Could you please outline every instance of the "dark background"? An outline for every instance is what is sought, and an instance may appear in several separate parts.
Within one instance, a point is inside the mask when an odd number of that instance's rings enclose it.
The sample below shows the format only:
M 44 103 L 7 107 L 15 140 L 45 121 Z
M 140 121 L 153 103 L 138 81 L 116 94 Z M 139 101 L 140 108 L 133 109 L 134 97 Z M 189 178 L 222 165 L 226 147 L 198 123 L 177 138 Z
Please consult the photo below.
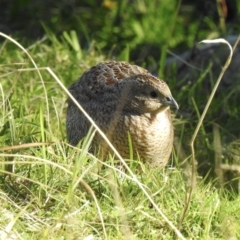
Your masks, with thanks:
M 99 43 L 99 48 L 104 51 L 109 52 L 114 44 L 114 53 L 118 54 L 127 44 L 132 42 L 136 37 L 131 29 L 129 16 L 141 23 L 150 14 L 146 8 L 144 11 L 136 0 L 118 0 L 114 1 L 86 0 L 63 0 L 59 1 L 43 0 L 16 0 L 12 1 L 6 0 L 1 0 L 0 5 L 0 31 L 18 38 L 22 41 L 23 39 L 34 40 L 38 39 L 44 36 L 45 32 L 43 25 L 52 32 L 57 35 L 61 35 L 63 31 L 67 31 L 74 30 L 78 33 L 82 48 L 87 48 L 92 39 Z M 189 24 L 195 21 L 199 22 L 198 29 L 200 31 L 208 28 L 203 19 L 210 18 L 216 25 L 219 20 L 219 16 L 216 3 L 216 0 L 197 0 L 193 1 L 185 0 L 181 2 L 179 13 L 184 19 L 182 23 L 186 29 L 186 35 L 189 34 Z M 159 42 L 156 35 L 156 40 L 152 41 L 144 40 L 132 45 L 130 50 L 131 58 L 134 61 L 152 55 L 156 61 L 159 57 L 159 43 L 163 44 L 159 38 Z M 238 14 L 236 0 L 221 0 L 221 3 L 227 27 L 228 33 L 235 33 L 239 31 L 240 18 Z M 184 40 L 176 44 L 175 48 L 182 50 L 188 47 Z M 162 4 L 161 0 L 155 1 L 155 4 Z M 170 1 L 170 4 L 177 4 L 177 1 Z M 196 30 L 196 42 L 199 37 Z M 139 52 L 139 47 L 145 49 Z

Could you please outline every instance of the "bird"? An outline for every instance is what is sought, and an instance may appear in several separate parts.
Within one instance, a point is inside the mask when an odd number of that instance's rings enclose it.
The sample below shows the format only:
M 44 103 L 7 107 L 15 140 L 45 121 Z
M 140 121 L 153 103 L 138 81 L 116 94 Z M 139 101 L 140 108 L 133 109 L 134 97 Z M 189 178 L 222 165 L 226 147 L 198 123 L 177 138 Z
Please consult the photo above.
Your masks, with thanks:
M 97 125 L 106 135 L 112 144 L 123 158 L 130 159 L 130 153 L 135 157 L 139 157 L 142 162 L 147 163 L 154 167 L 164 167 L 167 163 L 170 157 L 173 146 L 174 131 L 172 121 L 170 107 L 179 108 L 177 102 L 173 97 L 167 83 L 153 75 L 147 70 L 141 67 L 126 62 L 116 61 L 98 63 L 89 69 L 74 83 L 68 89 L 71 94 L 89 115 Z M 76 146 L 87 134 L 91 126 L 90 122 L 70 98 L 67 101 L 66 124 L 67 140 L 71 145 Z M 100 135 L 96 131 L 91 148 L 94 153 L 99 150 L 106 155 L 112 152 Z M 131 144 L 133 151 L 130 151 Z

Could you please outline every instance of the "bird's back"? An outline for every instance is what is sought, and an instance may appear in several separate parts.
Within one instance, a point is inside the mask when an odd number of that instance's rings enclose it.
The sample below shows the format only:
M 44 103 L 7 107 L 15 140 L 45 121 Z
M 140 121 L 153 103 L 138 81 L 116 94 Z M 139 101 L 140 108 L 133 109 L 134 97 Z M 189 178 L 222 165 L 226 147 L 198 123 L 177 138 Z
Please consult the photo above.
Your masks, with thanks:
M 69 91 L 94 120 L 101 129 L 106 130 L 107 126 L 110 124 L 111 118 L 114 113 L 120 97 L 120 93 L 118 88 L 116 88 L 116 84 L 127 79 L 131 76 L 139 74 L 144 74 L 151 75 L 148 71 L 140 67 L 123 62 L 114 62 L 101 63 L 91 68 L 84 73 L 79 80 L 70 86 Z M 90 125 L 89 121 L 86 118 L 75 105 L 70 98 L 67 101 L 68 105 L 67 114 L 67 121 L 66 125 L 67 131 L 67 137 L 71 145 L 75 145 L 86 135 L 89 129 Z

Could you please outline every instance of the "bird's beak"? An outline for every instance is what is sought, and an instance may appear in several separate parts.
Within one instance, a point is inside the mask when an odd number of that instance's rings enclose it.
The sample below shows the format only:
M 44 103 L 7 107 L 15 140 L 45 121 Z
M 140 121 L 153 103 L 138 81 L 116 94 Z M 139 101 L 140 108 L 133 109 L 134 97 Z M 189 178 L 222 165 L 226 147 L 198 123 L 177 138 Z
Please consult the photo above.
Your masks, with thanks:
M 172 96 L 169 96 L 167 97 L 163 100 L 160 102 L 164 105 L 171 106 L 177 108 L 175 109 L 179 109 L 179 107 L 176 101 Z

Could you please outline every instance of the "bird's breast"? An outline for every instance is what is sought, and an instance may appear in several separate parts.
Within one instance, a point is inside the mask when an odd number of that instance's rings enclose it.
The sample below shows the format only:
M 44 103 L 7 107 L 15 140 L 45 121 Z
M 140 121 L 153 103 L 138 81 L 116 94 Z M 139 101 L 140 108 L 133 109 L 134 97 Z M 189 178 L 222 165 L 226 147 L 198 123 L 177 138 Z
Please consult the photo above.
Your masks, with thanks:
M 149 162 L 155 165 L 164 165 L 168 160 L 172 149 L 173 139 L 173 128 L 170 114 L 170 110 L 153 115 L 149 114 L 141 115 L 132 115 L 124 116 L 118 128 L 122 130 L 116 133 L 121 142 L 116 143 L 124 149 L 129 149 L 128 132 L 131 138 L 132 146 L 136 154 L 140 156 L 142 160 Z M 126 150 L 125 152 L 122 152 L 123 157 L 129 158 L 129 154 Z

